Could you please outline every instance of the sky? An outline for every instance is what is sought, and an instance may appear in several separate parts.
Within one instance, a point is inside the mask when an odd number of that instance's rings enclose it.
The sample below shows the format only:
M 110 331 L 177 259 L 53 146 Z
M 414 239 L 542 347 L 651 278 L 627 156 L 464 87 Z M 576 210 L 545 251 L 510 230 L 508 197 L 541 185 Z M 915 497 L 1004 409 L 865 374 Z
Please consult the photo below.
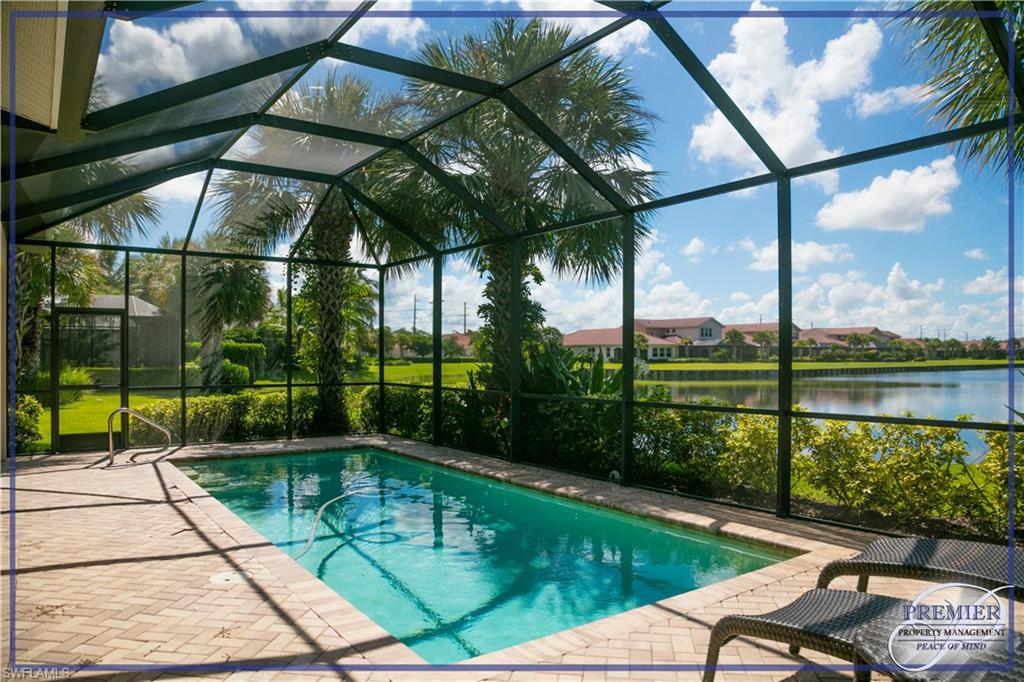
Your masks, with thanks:
M 800 326 L 875 325 L 904 335 L 954 338 L 1007 337 L 1008 190 L 1005 176 L 964 164 L 950 148 L 938 147 L 794 180 L 792 195 L 794 321 Z M 742 18 L 675 18 L 669 20 L 787 166 L 802 164 L 939 131 L 922 105 L 923 65 L 908 62 L 906 35 L 899 23 L 888 19 L 746 17 Z M 637 265 L 636 317 L 713 316 L 725 324 L 778 319 L 776 191 L 772 185 L 659 210 L 643 218 L 650 232 Z M 653 120 L 652 144 L 636 165 L 658 172 L 658 194 L 667 196 L 766 172 L 759 161 L 654 34 L 639 21 L 596 44 L 601 54 L 623 63 Z M 227 16 L 109 22 L 98 69 L 116 102 L 327 36 L 336 22 L 331 19 L 236 18 Z M 621 282 L 597 287 L 559 279 L 542 263 L 545 280 L 532 294 L 546 309 L 548 323 L 567 333 L 582 328 L 619 326 L 621 311 Z M 412 59 L 426 41 L 464 30 L 483 30 L 488 19 L 412 17 L 364 19 L 342 41 Z M 468 328 L 476 328 L 483 281 L 466 261 L 448 260 L 444 272 L 443 329 L 462 329 L 464 308 Z M 388 325 L 411 327 L 414 308 L 419 328 L 429 328 L 430 272 L 425 270 L 387 286 Z M 183 237 L 204 177 L 199 174 L 163 184 L 153 191 L 166 203 L 160 231 Z M 459 8 L 592 9 L 593 2 L 459 2 Z M 333 63 L 367 77 L 383 90 L 397 91 L 402 79 L 361 67 Z M 606 17 L 557 18 L 581 37 L 612 20 Z M 265 8 L 324 7 L 323 2 L 237 2 L 226 7 Z M 764 10 L 814 6 L 757 2 L 729 7 Z M 383 9 L 437 8 L 434 2 L 384 2 Z M 274 286 L 284 285 L 280 268 L 272 267 Z M 691 9 L 708 6 L 676 2 L 667 8 Z M 316 79 L 331 63 L 315 67 L 306 78 Z M 197 235 L 210 228 L 208 217 L 200 216 Z M 1024 291 L 1024 277 L 1018 276 L 1017 291 Z

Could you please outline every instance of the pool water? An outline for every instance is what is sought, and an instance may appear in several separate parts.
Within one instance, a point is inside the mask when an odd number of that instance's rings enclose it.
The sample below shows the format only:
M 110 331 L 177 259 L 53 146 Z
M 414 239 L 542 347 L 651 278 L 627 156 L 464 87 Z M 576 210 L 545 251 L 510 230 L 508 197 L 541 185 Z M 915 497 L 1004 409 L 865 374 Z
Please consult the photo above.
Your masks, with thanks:
M 773 564 L 790 556 L 773 549 L 654 522 L 436 466 L 375 449 L 361 449 L 324 453 L 198 461 L 181 468 L 218 500 L 293 558 L 303 551 L 317 510 L 332 497 L 346 496 L 324 509 L 314 541 L 298 562 L 430 663 L 453 663 L 573 627 Z

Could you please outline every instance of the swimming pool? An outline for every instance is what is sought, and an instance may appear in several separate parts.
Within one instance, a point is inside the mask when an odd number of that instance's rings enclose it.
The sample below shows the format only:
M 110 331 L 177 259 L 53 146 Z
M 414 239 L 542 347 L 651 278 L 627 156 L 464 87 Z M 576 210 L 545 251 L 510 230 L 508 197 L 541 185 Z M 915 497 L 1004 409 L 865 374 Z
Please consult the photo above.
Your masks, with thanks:
M 360 449 L 323 453 L 182 462 L 181 468 L 220 502 L 431 664 L 455 662 L 576 626 L 773 564 L 791 556 L 773 549 L 642 519 L 479 477 L 375 449 Z M 327 501 L 342 496 L 324 508 L 313 544 L 307 547 L 307 537 L 318 510 Z

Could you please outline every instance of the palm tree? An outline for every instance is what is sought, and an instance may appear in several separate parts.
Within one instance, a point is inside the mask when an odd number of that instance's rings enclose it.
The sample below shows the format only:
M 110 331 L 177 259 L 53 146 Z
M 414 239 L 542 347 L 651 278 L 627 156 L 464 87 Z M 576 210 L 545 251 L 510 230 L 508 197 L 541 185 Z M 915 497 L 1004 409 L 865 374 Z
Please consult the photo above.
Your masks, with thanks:
M 378 257 L 396 260 L 420 253 L 414 244 L 383 222 L 371 220 L 357 221 L 345 196 L 337 188 L 325 195 L 325 188 L 319 183 L 233 172 L 211 183 L 220 239 L 253 253 L 270 254 L 280 245 L 292 242 L 309 221 L 309 228 L 298 255 L 306 258 L 334 262 L 351 261 L 353 240 L 359 237 Z M 345 377 L 346 310 L 352 303 L 348 294 L 368 290 L 363 286 L 354 287 L 353 273 L 342 267 L 306 265 L 301 268 L 310 297 L 318 344 L 317 380 L 320 384 L 314 424 L 317 431 L 346 431 L 348 423 L 341 384 Z M 374 96 L 371 83 L 330 69 L 317 84 L 304 83 L 280 100 L 274 113 L 292 118 L 327 123 L 344 122 L 346 126 L 396 134 L 405 127 L 402 102 L 395 98 Z M 359 144 L 267 128 L 251 129 L 255 154 L 284 155 L 299 162 L 304 158 L 358 159 L 365 155 L 366 149 Z
M 490 99 L 437 128 L 416 142 L 425 154 L 444 169 L 456 173 L 462 183 L 517 231 L 524 232 L 562 221 L 592 215 L 611 209 L 604 199 L 502 104 Z M 640 96 L 631 86 L 627 70 L 589 46 L 512 89 L 520 98 L 627 201 L 636 202 L 652 198 L 654 174 L 636 167 L 649 141 L 649 114 L 643 110 Z M 523 339 L 531 339 L 542 324 L 542 309 L 531 300 L 527 281 L 539 274 L 531 266 L 549 260 L 556 274 L 595 284 L 609 283 L 621 267 L 623 246 L 621 219 L 609 221 L 523 240 L 523 266 L 520 281 L 514 281 L 509 242 L 484 247 L 472 256 L 487 280 L 484 291 L 486 328 L 480 344 L 492 367 L 483 379 L 492 388 L 506 388 L 510 361 L 511 303 L 517 295 L 522 300 Z M 570 29 L 536 20 L 503 19 L 492 22 L 484 35 L 468 34 L 426 44 L 419 59 L 432 66 L 497 82 L 505 81 L 570 44 Z M 411 82 L 406 85 L 411 104 L 430 119 L 451 111 L 458 93 L 429 83 Z M 442 191 L 428 204 L 460 218 L 454 221 L 464 242 L 495 236 L 489 224 L 459 211 Z M 638 242 L 648 233 L 645 214 L 638 223 Z
M 999 62 L 981 22 L 954 16 L 919 16 L 897 20 L 911 38 L 908 59 L 919 64 L 922 60 L 933 75 L 924 84 L 924 97 L 934 116 L 950 129 L 993 120 L 1009 113 L 1008 77 Z M 1005 131 L 997 131 L 986 135 L 970 138 L 959 143 L 959 151 L 966 160 L 977 162 L 980 166 L 1007 167 L 1009 152 Z M 920 0 L 911 7 L 914 11 L 954 13 L 975 11 L 975 4 L 966 0 Z M 1024 14 L 1018 6 L 1014 16 L 1015 53 L 1018 60 L 1024 52 Z M 1024 153 L 1024 131 L 1018 128 L 1014 146 L 1017 157 Z M 1001 11 L 1013 4 L 1004 0 L 996 0 L 995 4 Z
M 682 347 L 686 358 L 689 359 L 690 355 L 690 350 L 695 340 L 691 337 L 679 337 L 678 345 Z
M 767 359 L 771 347 L 779 342 L 777 332 L 761 330 L 754 333 L 752 339 L 761 349 L 759 353 L 763 359 Z
M 187 296 L 198 316 L 201 345 L 200 353 L 203 385 L 210 388 L 220 384 L 223 361 L 223 335 L 226 327 L 238 324 L 251 324 L 260 320 L 270 304 L 270 287 L 264 263 L 250 259 L 208 258 L 201 261 L 197 276 L 190 280 Z M 206 246 L 212 250 L 218 250 L 215 242 Z
M 734 328 L 726 331 L 723 338 L 723 342 L 727 345 L 731 346 L 734 361 L 738 360 L 739 347 L 745 343 L 745 335 L 739 330 Z

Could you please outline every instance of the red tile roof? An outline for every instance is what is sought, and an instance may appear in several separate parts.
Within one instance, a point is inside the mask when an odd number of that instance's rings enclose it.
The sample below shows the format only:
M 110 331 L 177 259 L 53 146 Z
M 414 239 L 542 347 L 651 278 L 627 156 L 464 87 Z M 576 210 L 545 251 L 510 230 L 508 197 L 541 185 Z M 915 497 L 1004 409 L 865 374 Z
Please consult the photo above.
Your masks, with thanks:
M 717 321 L 712 317 L 706 316 L 704 317 L 682 318 L 656 319 L 635 319 L 635 326 L 642 328 L 689 328 L 698 327 L 709 321 Z
M 622 326 L 614 328 L 592 329 L 584 329 L 563 335 L 563 346 L 569 347 L 592 346 L 605 346 L 622 345 Z M 645 334 L 642 334 L 646 339 L 649 346 L 672 346 L 677 345 L 667 340 Z

